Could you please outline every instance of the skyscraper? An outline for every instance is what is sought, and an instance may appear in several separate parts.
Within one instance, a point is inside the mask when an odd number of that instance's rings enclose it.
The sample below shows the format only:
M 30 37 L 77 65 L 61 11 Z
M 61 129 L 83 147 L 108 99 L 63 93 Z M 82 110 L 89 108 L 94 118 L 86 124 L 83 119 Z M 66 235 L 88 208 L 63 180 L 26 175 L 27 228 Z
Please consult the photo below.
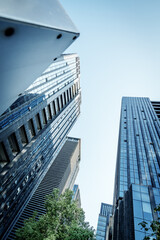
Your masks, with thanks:
M 68 134 L 80 113 L 81 94 L 80 83 L 80 72 L 79 57 L 75 54 L 67 54 L 58 58 L 34 81 L 4 113 L 0 118 L 0 159 L 1 169 L 0 173 L 1 187 L 1 219 L 0 230 L 1 238 L 5 234 L 4 240 L 11 229 L 20 216 L 20 221 L 26 217 L 30 217 L 34 209 L 33 205 L 37 205 L 37 201 L 43 205 L 44 199 L 41 203 L 40 199 L 50 192 L 54 187 L 58 187 L 62 193 L 67 188 L 73 189 L 74 182 L 79 168 L 80 152 L 80 140 L 76 139 L 66 138 Z M 44 183 L 45 176 L 47 179 L 51 171 L 50 181 Z M 37 210 L 41 213 L 44 213 L 43 207 L 40 206 Z M 52 187 L 48 190 L 50 184 Z
M 113 216 L 114 220 L 113 229 L 113 240 L 141 240 L 147 235 L 138 224 L 144 220 L 148 223 L 153 220 L 157 219 L 157 213 L 154 212 L 154 208 L 160 203 L 160 124 L 159 120 L 160 106 L 160 102 L 152 102 L 147 98 L 141 98 L 123 97 L 122 103 L 118 146 L 114 193 L 114 203 Z
M 107 204 L 103 203 L 101 203 L 101 207 L 100 214 L 99 214 L 97 227 L 96 238 L 98 240 L 106 240 L 106 235 L 107 227 L 109 223 L 109 218 L 112 213 L 112 205 Z

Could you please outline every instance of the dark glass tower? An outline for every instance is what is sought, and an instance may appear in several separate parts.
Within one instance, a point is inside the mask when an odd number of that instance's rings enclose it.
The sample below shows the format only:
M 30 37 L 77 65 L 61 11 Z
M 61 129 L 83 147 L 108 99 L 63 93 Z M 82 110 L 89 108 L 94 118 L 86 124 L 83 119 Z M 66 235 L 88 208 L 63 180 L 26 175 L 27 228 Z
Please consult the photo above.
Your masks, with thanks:
M 103 203 L 101 203 L 101 207 L 100 212 L 98 219 L 97 229 L 96 236 L 96 240 L 106 240 L 106 234 L 107 228 L 109 224 L 109 220 L 110 216 L 112 213 L 112 205 L 107 204 Z
M 160 102 L 152 102 L 147 98 L 141 98 L 123 97 L 122 102 L 120 128 L 118 146 L 117 160 L 115 180 L 114 197 L 114 205 L 113 216 L 114 220 L 113 229 L 113 240 L 142 240 L 147 233 L 141 230 L 140 226 L 137 224 L 144 220 L 148 223 L 154 219 L 156 220 L 158 216 L 154 211 L 154 209 L 160 202 L 160 124 L 159 120 L 160 106 Z
M 12 228 L 20 226 L 25 218 L 30 217 L 35 209 L 41 214 L 44 213 L 44 201 L 45 195 L 50 193 L 55 188 L 59 188 L 61 193 L 67 188 L 73 189 L 74 182 L 78 172 L 80 156 L 80 140 L 66 137 L 80 114 L 81 93 L 80 84 L 80 72 L 79 57 L 75 54 L 62 55 L 53 62 L 24 92 L 20 94 L 19 98 L 0 116 L 0 178 L 1 184 L 0 190 L 1 194 L 0 199 L 0 239 L 14 239 L 14 234 L 12 234 Z

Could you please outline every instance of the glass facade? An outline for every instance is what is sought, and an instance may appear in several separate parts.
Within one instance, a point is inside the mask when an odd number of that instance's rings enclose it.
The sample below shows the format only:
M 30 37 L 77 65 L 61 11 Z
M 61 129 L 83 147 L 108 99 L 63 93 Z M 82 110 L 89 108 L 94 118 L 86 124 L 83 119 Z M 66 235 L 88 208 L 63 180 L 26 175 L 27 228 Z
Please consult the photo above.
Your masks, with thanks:
M 60 151 L 65 143 L 69 132 L 74 124 L 80 113 L 81 94 L 80 83 L 80 70 L 79 57 L 75 54 L 70 54 L 66 55 L 63 55 L 53 62 L 42 74 L 39 78 L 35 80 L 31 86 L 23 92 L 15 102 L 6 110 L 4 114 L 0 116 L 0 172 L 1 185 L 0 212 L 0 237 L 7 230 L 9 225 L 33 189 L 38 185 L 40 180 L 44 173 L 54 161 L 57 155 Z M 72 188 L 79 168 L 77 163 L 69 177 L 71 179 L 67 181 L 67 186 Z
M 97 228 L 96 237 L 97 240 L 104 240 L 106 239 L 106 235 L 107 227 L 109 223 L 109 218 L 112 213 L 112 205 L 107 204 L 103 203 L 101 203 L 101 208 L 98 220 Z
M 147 98 L 140 98 L 124 97 L 122 100 L 121 116 L 117 160 L 115 180 L 114 199 L 114 213 L 115 217 L 114 224 L 114 239 L 135 239 L 139 240 L 143 239 L 146 234 L 145 232 L 141 230 L 138 224 L 144 220 L 147 222 L 157 219 L 157 214 L 154 213 L 154 209 L 160 202 L 160 195 L 159 191 L 160 187 L 160 124 L 157 113 L 155 110 L 153 105 L 159 105 L 153 103 Z M 132 233 L 130 237 L 126 237 L 128 233 L 126 232 L 122 238 L 118 232 L 121 228 L 121 224 L 126 224 L 127 220 L 126 216 L 132 216 L 133 224 L 128 225 Z M 131 210 L 130 212 L 124 209 L 127 201 L 130 205 Z M 121 223 L 117 219 L 123 218 Z M 120 216 L 120 215 L 124 215 L 124 217 Z

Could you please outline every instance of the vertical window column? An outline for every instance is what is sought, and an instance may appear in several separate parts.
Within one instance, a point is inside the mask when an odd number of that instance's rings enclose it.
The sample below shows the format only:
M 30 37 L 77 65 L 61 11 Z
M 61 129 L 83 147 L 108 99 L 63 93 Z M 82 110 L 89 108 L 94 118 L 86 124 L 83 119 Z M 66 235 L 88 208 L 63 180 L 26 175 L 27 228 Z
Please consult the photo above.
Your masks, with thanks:
M 37 113 L 35 116 L 36 123 L 36 127 L 39 132 L 42 128 L 42 121 L 41 120 L 40 113 Z
M 44 107 L 41 112 L 42 116 L 42 122 L 44 126 L 45 124 L 46 126 L 47 122 L 46 109 Z
M 53 111 L 53 115 L 55 116 L 57 113 L 56 102 L 55 104 L 56 99 L 52 102 L 53 104 L 52 103 Z
M 4 142 L 0 142 L 0 162 L 8 162 L 9 158 L 8 157 L 6 149 L 3 143 Z
M 47 106 L 47 119 L 50 120 L 52 119 L 52 115 L 51 106 L 49 103 Z
M 62 95 L 61 93 L 60 98 L 61 107 L 63 110 L 64 104 L 63 93 Z
M 19 132 L 21 140 L 21 142 L 23 146 L 27 145 L 28 141 L 25 128 L 24 125 L 19 128 Z
M 59 97 L 57 97 L 56 102 L 56 107 L 58 112 L 60 112 L 60 108 Z
M 12 161 L 14 157 L 12 153 L 12 151 L 10 147 L 10 145 L 8 139 L 9 138 L 5 138 L 3 142 L 5 148 L 10 162 L 11 161 Z
M 71 101 L 70 100 L 70 95 L 69 97 L 70 93 L 69 95 L 69 89 L 67 89 L 67 96 L 66 94 L 67 98 L 67 102 Z
M 12 133 L 8 138 L 9 143 L 10 147 L 11 150 L 14 157 L 20 152 L 19 146 L 17 140 L 15 133 Z
M 63 94 L 64 104 L 66 105 L 67 104 L 66 93 L 65 91 Z
M 29 143 L 31 140 L 31 138 L 29 130 L 28 123 L 25 123 L 24 126 L 26 134 L 28 141 Z
M 35 122 L 35 118 L 34 116 L 32 120 L 31 118 L 28 122 L 28 127 L 30 135 L 31 140 L 38 132 L 37 129 L 36 120 Z

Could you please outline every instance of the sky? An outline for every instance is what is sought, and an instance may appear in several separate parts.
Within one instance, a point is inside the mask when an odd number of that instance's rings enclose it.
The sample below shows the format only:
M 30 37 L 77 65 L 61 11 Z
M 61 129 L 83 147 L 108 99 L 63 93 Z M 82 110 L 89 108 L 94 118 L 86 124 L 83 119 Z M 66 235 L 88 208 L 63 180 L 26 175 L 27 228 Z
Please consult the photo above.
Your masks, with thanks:
M 81 114 L 79 118 L 71 131 L 70 136 L 81 138 L 81 157 L 80 170 L 76 182 L 80 188 L 82 207 L 85 212 L 87 221 L 96 229 L 97 225 L 98 215 L 100 211 L 101 202 L 112 204 L 113 200 L 114 180 L 118 138 L 121 102 L 122 96 L 144 97 L 148 97 L 152 100 L 160 100 L 160 0 L 64 0 L 59 0 L 80 32 L 80 37 L 67 49 L 66 53 L 78 53 L 80 59 L 82 99 L 81 110 Z

